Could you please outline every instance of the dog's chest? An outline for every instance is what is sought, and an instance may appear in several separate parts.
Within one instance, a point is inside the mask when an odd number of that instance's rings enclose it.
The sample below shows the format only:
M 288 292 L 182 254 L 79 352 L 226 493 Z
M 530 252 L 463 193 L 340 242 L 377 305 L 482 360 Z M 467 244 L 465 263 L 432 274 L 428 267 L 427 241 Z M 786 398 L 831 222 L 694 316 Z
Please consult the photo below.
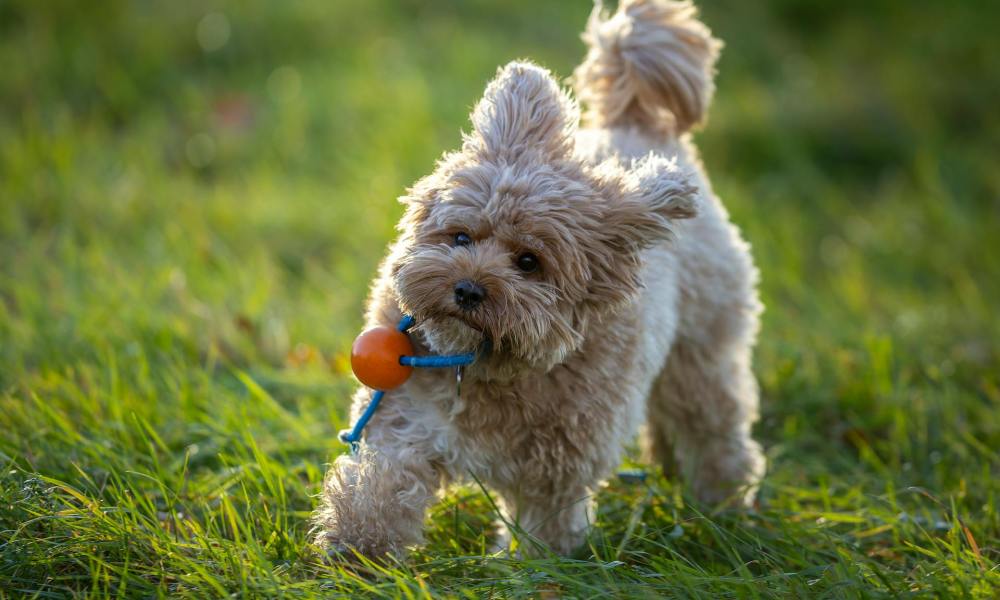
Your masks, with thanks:
M 619 398 L 605 394 L 594 394 L 593 388 L 587 389 L 587 382 L 569 385 L 561 378 L 550 374 L 542 378 L 507 386 L 467 384 L 463 386 L 461 398 L 452 397 L 442 412 L 446 415 L 456 450 L 450 457 L 455 461 L 451 469 L 459 477 L 470 473 L 494 485 L 513 485 L 520 481 L 534 477 L 558 477 L 561 469 L 577 473 L 581 470 L 598 469 L 601 452 L 594 452 L 596 440 L 606 439 L 608 429 L 619 426 L 624 411 Z

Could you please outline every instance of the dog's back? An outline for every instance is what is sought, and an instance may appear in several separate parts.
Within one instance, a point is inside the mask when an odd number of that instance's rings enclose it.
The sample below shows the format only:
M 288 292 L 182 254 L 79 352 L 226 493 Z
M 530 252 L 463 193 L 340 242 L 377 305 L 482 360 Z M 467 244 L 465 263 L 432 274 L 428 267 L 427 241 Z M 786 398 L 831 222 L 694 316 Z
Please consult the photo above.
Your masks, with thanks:
M 757 385 L 750 368 L 761 308 L 756 291 L 758 276 L 747 245 L 729 219 L 726 209 L 712 191 L 693 144 L 685 133 L 705 120 L 714 89 L 715 63 L 722 45 L 698 19 L 692 3 L 663 0 L 622 0 L 612 16 L 595 7 L 583 36 L 590 50 L 573 75 L 577 96 L 585 106 L 584 128 L 578 132 L 577 151 L 595 163 L 613 156 L 628 162 L 653 152 L 675 160 L 682 169 L 689 170 L 700 191 L 696 218 L 676 222 L 675 239 L 645 251 L 643 275 L 644 290 L 640 308 L 641 347 L 646 354 L 666 357 L 664 366 L 651 384 L 646 413 L 645 443 L 648 453 L 670 470 L 676 461 L 691 480 L 696 495 L 708 500 L 722 500 L 739 491 L 749 501 L 765 466 L 759 447 L 748 435 L 758 411 Z

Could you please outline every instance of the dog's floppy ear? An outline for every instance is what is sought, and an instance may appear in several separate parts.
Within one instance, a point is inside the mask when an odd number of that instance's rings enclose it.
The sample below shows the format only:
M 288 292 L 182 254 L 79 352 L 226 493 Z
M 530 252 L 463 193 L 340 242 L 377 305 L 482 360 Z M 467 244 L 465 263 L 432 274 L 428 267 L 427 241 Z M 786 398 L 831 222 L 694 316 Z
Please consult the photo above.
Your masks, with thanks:
M 591 246 L 591 279 L 588 286 L 588 301 L 585 306 L 599 313 L 628 301 L 637 293 L 640 287 L 640 251 L 661 242 L 672 235 L 674 220 L 695 217 L 699 191 L 688 172 L 677 167 L 674 161 L 653 155 L 649 155 L 624 168 L 615 158 L 598 166 L 594 173 L 602 183 L 599 187 L 605 199 L 600 229 L 593 233 L 598 244 Z
M 630 168 L 624 169 L 619 181 L 621 195 L 616 199 L 609 199 L 604 216 L 605 233 L 610 237 L 610 243 L 624 251 L 636 250 L 651 246 L 664 240 L 672 234 L 672 221 L 694 217 L 697 212 L 698 188 L 693 181 L 690 173 L 678 167 L 674 160 L 651 154 L 631 164 Z
M 575 102 L 564 92 L 546 69 L 528 62 L 515 61 L 500 69 L 497 76 L 487 87 L 483 97 L 475 108 L 471 117 L 475 132 L 465 141 L 476 150 L 509 158 L 516 158 L 531 150 L 538 150 L 548 156 L 567 156 L 572 150 L 573 136 L 579 117 L 579 111 Z

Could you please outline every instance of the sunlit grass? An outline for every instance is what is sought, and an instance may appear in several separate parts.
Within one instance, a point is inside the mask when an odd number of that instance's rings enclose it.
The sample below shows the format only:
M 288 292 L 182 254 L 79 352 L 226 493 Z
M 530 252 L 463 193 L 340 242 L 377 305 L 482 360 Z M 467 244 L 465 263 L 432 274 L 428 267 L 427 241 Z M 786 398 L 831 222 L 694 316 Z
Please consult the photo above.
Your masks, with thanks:
M 309 544 L 308 520 L 328 459 L 345 449 L 336 441 L 352 386 L 344 354 L 359 326 L 367 286 L 401 211 L 394 198 L 460 138 L 468 110 L 499 63 L 529 56 L 567 76 L 583 50 L 577 37 L 590 3 L 263 2 L 139 4 L 112 0 L 99 10 L 21 0 L 0 5 L 0 360 L 0 596 L 314 596 L 595 597 L 888 597 L 922 595 L 993 598 L 1000 587 L 1000 319 L 1000 255 L 992 249 L 1000 231 L 1000 172 L 995 169 L 1000 52 L 992 38 L 993 8 L 930 3 L 847 5 L 785 0 L 769 3 L 703 2 L 706 19 L 727 42 L 711 124 L 697 138 L 714 185 L 755 247 L 767 309 L 756 366 L 764 397 L 759 433 L 771 462 L 758 509 L 742 516 L 690 503 L 680 483 L 653 474 L 644 485 L 611 481 L 602 492 L 590 545 L 572 558 L 520 559 L 491 554 L 495 516 L 489 497 L 475 485 L 451 490 L 429 514 L 428 545 L 402 564 L 325 564 Z

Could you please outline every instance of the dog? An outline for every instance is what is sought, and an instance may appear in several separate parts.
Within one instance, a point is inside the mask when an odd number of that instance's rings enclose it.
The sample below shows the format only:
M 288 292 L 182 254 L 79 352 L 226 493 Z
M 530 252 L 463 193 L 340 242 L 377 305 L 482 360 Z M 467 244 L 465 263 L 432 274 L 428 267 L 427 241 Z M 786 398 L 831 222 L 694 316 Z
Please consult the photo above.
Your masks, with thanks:
M 583 36 L 590 50 L 572 80 L 585 113 L 545 68 L 519 60 L 500 69 L 471 114 L 471 128 L 458 151 L 444 154 L 433 172 L 407 190 L 399 237 L 391 246 L 371 289 L 366 323 L 393 327 L 405 313 L 417 323 L 410 333 L 417 354 L 452 354 L 481 350 L 477 362 L 466 368 L 459 395 L 453 369 L 418 369 L 404 385 L 387 393 L 354 453 L 338 457 L 326 477 L 314 521 L 315 542 L 329 551 L 399 556 L 422 541 L 425 512 L 445 483 L 473 476 L 497 494 L 502 516 L 499 546 L 508 546 L 513 523 L 541 548 L 565 556 L 585 542 L 594 490 L 619 464 L 625 444 L 641 429 L 644 453 L 670 473 L 679 471 L 694 496 L 707 504 L 752 505 L 766 462 L 750 431 L 758 416 L 758 389 L 750 365 L 762 307 L 756 292 L 758 274 L 746 243 L 711 190 L 687 131 L 703 121 L 714 90 L 714 64 L 721 47 L 690 3 L 661 0 L 623 0 L 613 16 L 596 6 Z M 352 418 L 357 419 L 374 392 L 362 386 L 353 397 Z

